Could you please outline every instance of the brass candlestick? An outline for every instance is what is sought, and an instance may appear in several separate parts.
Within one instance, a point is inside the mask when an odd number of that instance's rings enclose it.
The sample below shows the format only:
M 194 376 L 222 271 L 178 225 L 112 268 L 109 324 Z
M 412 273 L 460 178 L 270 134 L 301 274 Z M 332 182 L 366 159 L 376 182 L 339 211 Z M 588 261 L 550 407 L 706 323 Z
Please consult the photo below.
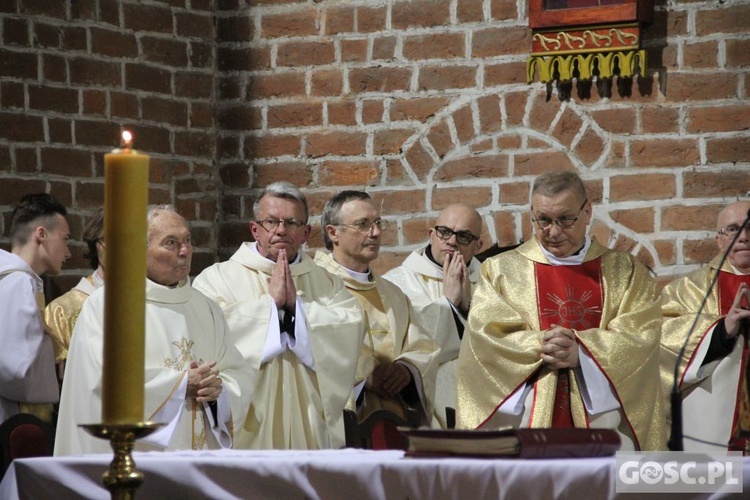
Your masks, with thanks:
M 137 488 L 143 483 L 144 474 L 137 470 L 132 455 L 133 448 L 136 440 L 149 435 L 165 424 L 149 422 L 130 424 L 84 424 L 79 426 L 97 438 L 109 440 L 115 456 L 110 464 L 109 471 L 103 474 L 103 483 L 110 492 L 112 500 L 134 500 Z

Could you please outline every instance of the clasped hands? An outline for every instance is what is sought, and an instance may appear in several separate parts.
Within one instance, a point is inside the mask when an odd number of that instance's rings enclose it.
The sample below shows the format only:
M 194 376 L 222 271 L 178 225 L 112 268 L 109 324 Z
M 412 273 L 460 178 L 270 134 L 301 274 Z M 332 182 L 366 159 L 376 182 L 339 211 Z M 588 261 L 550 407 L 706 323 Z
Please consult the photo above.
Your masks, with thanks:
M 471 300 L 471 284 L 468 270 L 463 260 L 463 255 L 457 251 L 452 254 L 446 254 L 443 266 L 443 293 L 448 300 L 458 309 L 464 312 L 468 312 Z
M 400 363 L 391 363 L 389 364 L 378 364 L 371 373 L 368 378 L 367 387 L 375 392 L 382 397 L 393 397 L 400 393 L 412 380 L 412 375 L 408 368 Z
M 741 283 L 739 287 L 732 305 L 724 319 L 724 324 L 728 338 L 734 338 L 739 334 L 743 321 L 746 323 L 750 315 L 750 291 L 745 283 Z
M 186 398 L 194 398 L 198 403 L 214 401 L 219 397 L 223 389 L 222 381 L 219 375 L 219 370 L 215 369 L 216 361 L 213 361 L 200 364 L 192 360 L 188 372 L 188 378 L 186 394 Z
M 269 282 L 268 293 L 271 298 L 279 310 L 286 310 L 289 314 L 294 314 L 296 307 L 296 291 L 287 257 L 286 249 L 280 249 L 275 266 Z
M 579 366 L 579 356 L 578 345 L 574 331 L 554 324 L 545 332 L 542 342 L 542 347 L 541 358 L 547 368 L 555 370 L 566 368 L 573 368 Z

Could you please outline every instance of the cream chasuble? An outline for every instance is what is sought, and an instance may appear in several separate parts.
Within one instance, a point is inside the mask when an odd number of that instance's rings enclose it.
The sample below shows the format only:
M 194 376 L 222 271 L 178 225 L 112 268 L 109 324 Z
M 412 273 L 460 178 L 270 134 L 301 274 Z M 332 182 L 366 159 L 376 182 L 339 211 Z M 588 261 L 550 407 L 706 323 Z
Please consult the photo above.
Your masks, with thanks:
M 348 290 L 359 300 L 369 322 L 369 327 L 362 346 L 355 379 L 355 384 L 362 382 L 368 377 L 377 364 L 397 361 L 405 363 L 412 373 L 422 404 L 420 415 L 421 425 L 429 425 L 431 420 L 435 378 L 439 348 L 433 339 L 423 331 L 408 299 L 398 287 L 386 280 L 373 276 L 374 281 L 366 283 L 359 282 L 348 274 L 346 270 L 333 259 L 331 254 L 318 252 L 315 257 L 315 262 L 330 272 L 340 276 L 344 281 Z
M 48 304 L 44 311 L 45 321 L 50 329 L 55 348 L 56 362 L 64 361 L 67 357 L 71 338 L 74 327 L 84 302 L 94 291 L 103 285 L 103 281 L 94 273 L 82 279 L 75 287 Z
M 239 433 L 236 448 L 259 449 L 308 449 L 339 448 L 345 445 L 343 410 L 352 392 L 358 355 L 364 334 L 364 319 L 358 301 L 349 293 L 341 280 L 317 266 L 304 252 L 300 252 L 301 260 L 290 267 L 298 298 L 302 302 L 307 322 L 305 326 L 311 342 L 314 370 L 306 365 L 289 349 L 265 363 L 261 363 L 269 327 L 273 302 L 266 290 L 276 264 L 257 253 L 251 243 L 244 243 L 228 261 L 208 267 L 196 278 L 194 286 L 216 301 L 225 312 L 233 340 L 255 374 L 254 382 L 250 387 L 250 406 L 247 418 Z
M 162 429 L 153 440 L 161 444 L 149 444 L 150 437 L 136 442 L 136 450 L 161 450 L 208 449 L 231 446 L 233 433 L 246 414 L 250 393 L 245 390 L 251 383 L 251 374 L 238 350 L 232 345 L 221 309 L 185 281 L 175 288 L 164 287 L 147 279 L 146 286 L 144 420 L 175 424 L 174 429 Z M 93 293 L 84 304 L 73 333 L 63 386 L 54 455 L 68 455 L 86 453 L 112 453 L 108 441 L 95 438 L 79 428 L 78 424 L 101 423 L 101 386 L 103 347 L 103 323 L 105 286 Z M 219 421 L 214 427 L 209 406 L 185 398 L 187 370 L 193 360 L 201 363 L 216 360 L 224 390 L 217 402 Z
M 740 283 L 744 282 L 750 285 L 750 275 L 737 274 L 726 261 L 720 272 L 716 286 L 712 289 L 678 366 L 677 378 L 683 401 L 683 442 L 685 451 L 726 451 L 728 442 L 737 433 L 738 427 L 747 433 L 750 429 L 746 374 L 747 370 L 747 339 L 745 335 L 739 335 L 732 351 L 725 357 L 703 364 L 717 321 L 725 316 L 732 304 Z M 717 270 L 721 256 L 717 256 L 706 266 L 666 285 L 662 293 L 662 308 L 664 319 L 662 342 L 662 378 L 666 391 L 672 391 L 678 354 L 696 317 L 696 313 Z M 693 437 L 715 444 L 701 443 L 689 438 Z
M 411 252 L 401 265 L 385 273 L 382 277 L 396 284 L 408 297 L 425 331 L 432 336 L 440 347 L 438 359 L 439 366 L 436 377 L 434 415 L 433 426 L 446 427 L 445 407 L 456 408 L 456 369 L 461 339 L 458 333 L 451 304 L 443 293 L 443 269 L 426 256 L 427 247 Z M 480 273 L 481 263 L 473 257 L 468 266 L 470 280 L 474 289 Z
M 540 356 L 543 333 L 540 324 L 540 315 L 555 313 L 561 325 L 570 306 L 580 309 L 585 319 L 586 308 L 601 307 L 598 324 L 590 325 L 580 321 L 573 326 L 579 346 L 609 382 L 609 388 L 619 403 L 619 419 L 605 421 L 587 412 L 577 377 L 570 376 L 570 404 L 575 427 L 613 426 L 624 436 L 633 439 L 636 449 L 653 450 L 666 448 L 665 415 L 659 379 L 659 343 L 661 323 L 657 288 L 648 271 L 629 254 L 609 250 L 593 240 L 583 262 L 599 259 L 602 303 L 593 304 L 590 292 L 577 293 L 576 280 L 571 280 L 565 296 L 548 297 L 541 281 L 536 285 L 536 265 L 550 265 L 535 238 L 515 249 L 487 260 L 483 264 L 459 357 L 457 427 L 476 428 L 487 424 L 497 409 L 527 383 L 532 383 L 533 403 L 524 407 L 531 427 L 550 427 L 558 373 L 543 366 Z M 558 304 L 555 311 L 542 309 L 543 304 Z M 583 266 L 565 266 L 568 273 Z M 546 271 L 554 273 L 555 266 Z

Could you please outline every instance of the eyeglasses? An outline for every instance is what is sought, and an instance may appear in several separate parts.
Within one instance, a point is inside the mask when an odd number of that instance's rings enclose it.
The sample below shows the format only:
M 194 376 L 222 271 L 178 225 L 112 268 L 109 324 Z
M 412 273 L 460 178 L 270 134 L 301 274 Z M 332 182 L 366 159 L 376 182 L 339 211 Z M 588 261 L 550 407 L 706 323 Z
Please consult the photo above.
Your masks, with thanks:
M 366 221 L 362 221 L 356 222 L 352 224 L 336 224 L 339 226 L 348 227 L 356 230 L 364 234 L 369 233 L 376 227 L 382 231 L 386 230 L 389 226 L 389 222 L 385 220 L 379 219 L 373 222 Z
M 268 218 L 266 219 L 258 220 L 254 221 L 267 231 L 273 231 L 277 229 L 279 225 L 283 223 L 286 229 L 294 231 L 308 224 L 304 221 L 301 221 L 293 218 L 281 219 Z
M 567 216 L 556 219 L 544 218 L 545 217 L 538 218 L 532 217 L 532 222 L 536 223 L 540 229 L 547 229 L 553 224 L 563 229 L 568 229 L 572 228 L 580 217 L 580 214 L 588 201 L 589 200 L 585 199 L 576 216 L 574 217 Z
M 445 241 L 450 239 L 451 237 L 455 235 L 457 243 L 462 246 L 465 246 L 470 244 L 474 241 L 479 239 L 479 237 L 474 235 L 468 231 L 454 231 L 447 227 L 443 226 L 435 226 L 434 229 L 437 235 L 440 239 Z
M 723 228 L 718 231 L 719 234 L 728 236 L 733 237 L 739 232 L 742 227 L 735 224 L 731 224 Z M 745 226 L 745 231 L 750 231 L 750 226 Z

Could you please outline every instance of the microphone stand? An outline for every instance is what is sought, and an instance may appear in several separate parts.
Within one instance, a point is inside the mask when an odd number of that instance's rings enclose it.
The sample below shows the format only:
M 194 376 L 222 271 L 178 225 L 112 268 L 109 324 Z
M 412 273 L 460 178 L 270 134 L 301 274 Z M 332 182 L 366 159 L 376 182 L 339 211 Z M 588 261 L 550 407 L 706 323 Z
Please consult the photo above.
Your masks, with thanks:
M 750 210 L 745 220 L 723 254 L 717 266 L 717 270 L 703 298 L 687 335 L 678 354 L 674 369 L 672 390 L 670 395 L 671 413 L 671 421 L 670 438 L 668 444 L 670 451 L 684 451 L 683 434 L 682 399 L 678 382 L 679 370 L 679 366 L 683 357 L 689 341 L 695 330 L 696 326 L 713 288 L 718 280 L 721 269 L 727 258 L 729 253 L 739 237 L 744 231 L 750 220 Z

